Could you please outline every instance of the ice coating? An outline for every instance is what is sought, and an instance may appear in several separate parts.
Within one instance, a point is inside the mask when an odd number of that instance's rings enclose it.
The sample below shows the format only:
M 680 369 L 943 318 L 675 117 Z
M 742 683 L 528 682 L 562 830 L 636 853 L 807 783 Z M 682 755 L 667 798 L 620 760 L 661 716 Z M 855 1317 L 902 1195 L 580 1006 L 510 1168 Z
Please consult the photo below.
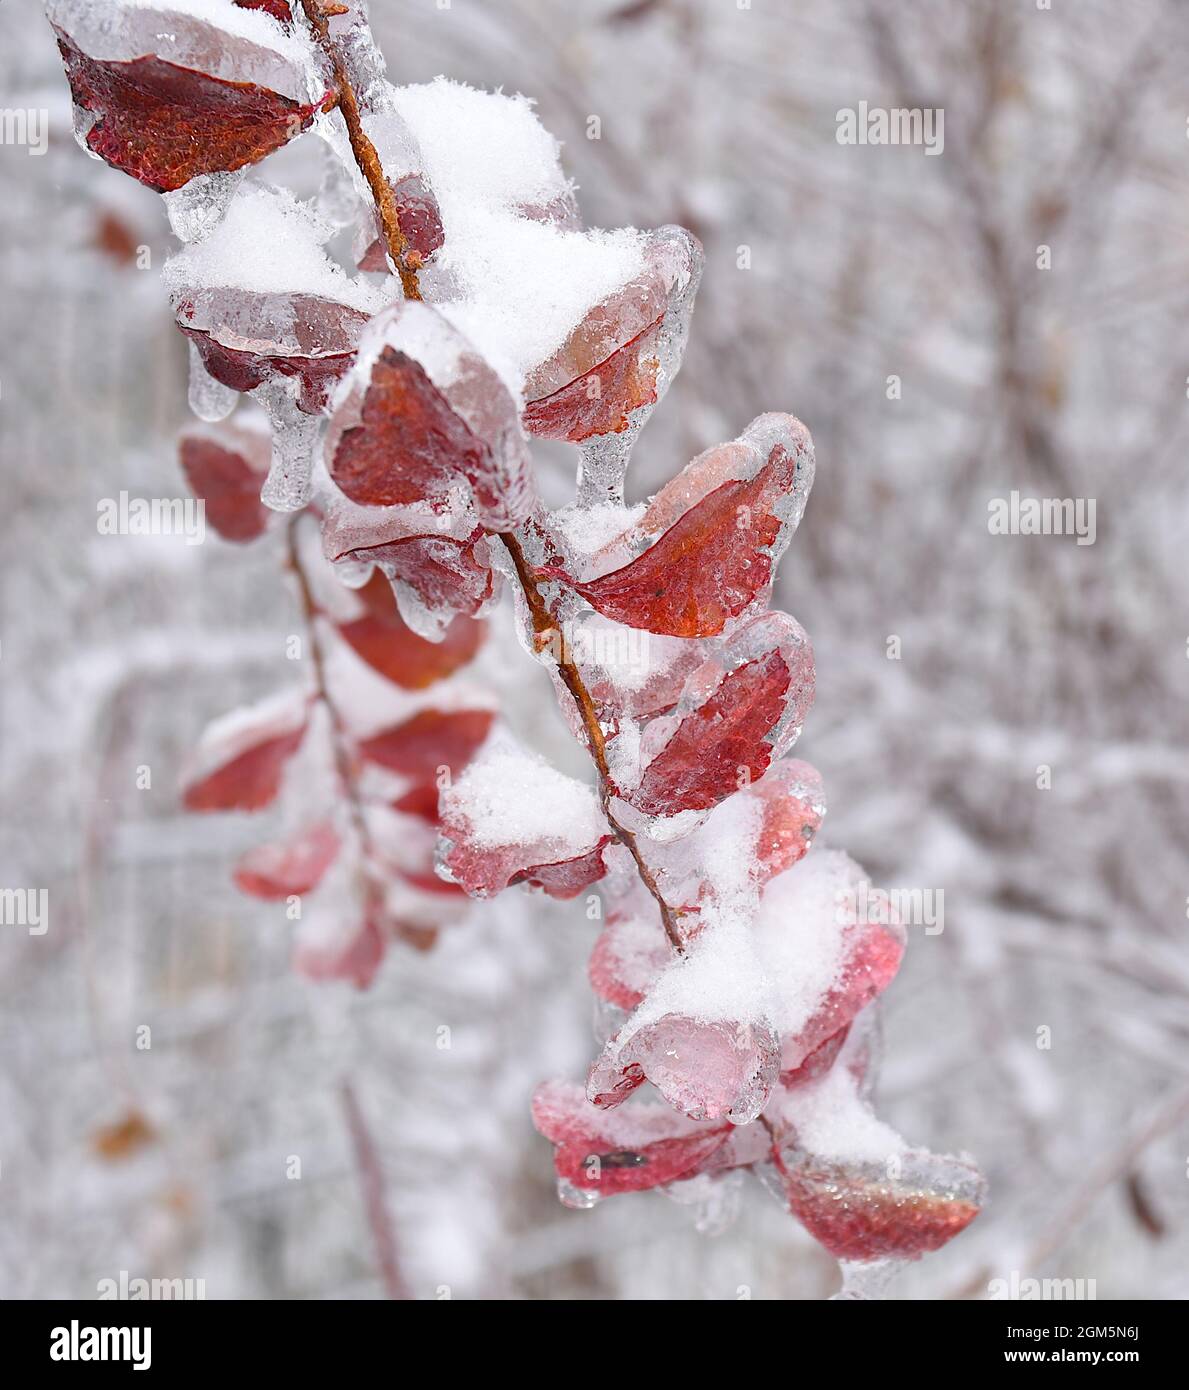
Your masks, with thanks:
M 471 490 L 480 524 L 492 531 L 510 531 L 529 515 L 536 502 L 530 458 L 513 398 L 476 350 L 437 310 L 421 302 L 400 300 L 376 317 L 362 336 L 355 365 L 339 391 L 327 441 L 328 466 L 336 483 L 352 500 L 367 505 L 395 505 L 425 500 L 433 509 L 453 509 L 458 489 Z
M 791 416 L 769 415 L 754 421 L 739 441 L 696 459 L 646 513 L 639 532 L 642 537 L 661 531 L 651 546 L 619 568 L 582 582 L 557 574 L 598 611 L 618 621 L 651 632 L 684 638 L 717 635 L 766 602 L 775 569 L 801 516 L 813 477 L 813 453 L 807 430 Z M 690 501 L 682 511 L 678 499 Z
M 299 200 L 287 189 L 252 183 L 239 189 L 218 226 L 202 241 L 183 249 L 167 261 L 162 276 L 172 298 L 198 301 L 202 296 L 228 290 L 241 290 L 258 299 L 302 295 L 346 305 L 367 316 L 377 312 L 391 295 L 391 289 L 349 276 L 325 254 L 324 243 L 334 232 L 334 224 L 311 204 Z M 265 340 L 298 348 L 291 328 L 286 332 L 284 307 L 276 305 L 274 322 L 258 335 Z
M 242 9 L 223 0 L 45 0 L 48 19 L 94 60 L 127 62 L 147 55 L 230 82 L 252 82 L 298 102 L 319 101 L 326 90 L 308 39 L 300 31 L 289 31 L 264 11 Z
M 199 240 L 206 236 L 219 224 L 235 197 L 246 171 L 239 169 L 198 175 L 179 188 L 163 193 L 162 198 L 173 233 L 180 240 L 187 243 Z
M 195 342 L 191 341 L 188 345 L 189 378 L 188 391 L 188 402 L 192 411 L 198 419 L 208 423 L 216 423 L 226 419 L 234 410 L 238 400 L 238 392 L 215 379 L 206 370 L 201 353 Z

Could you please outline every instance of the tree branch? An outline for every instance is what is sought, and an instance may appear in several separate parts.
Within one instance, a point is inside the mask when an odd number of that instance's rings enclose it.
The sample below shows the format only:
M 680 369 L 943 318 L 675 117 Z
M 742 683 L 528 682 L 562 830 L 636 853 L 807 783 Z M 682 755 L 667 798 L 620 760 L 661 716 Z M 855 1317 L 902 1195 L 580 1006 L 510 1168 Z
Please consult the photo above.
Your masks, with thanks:
M 642 882 L 658 906 L 666 935 L 673 950 L 680 955 L 684 952 L 684 945 L 678 925 L 678 914 L 666 901 L 654 876 L 643 856 L 634 833 L 621 824 L 609 807 L 614 792 L 606 750 L 606 740 L 594 703 L 577 666 L 567 654 L 565 642 L 556 641 L 559 674 L 574 700 L 587 734 L 588 746 L 598 774 L 603 813 L 615 837 L 628 851 L 635 863 Z M 510 532 L 499 535 L 511 558 L 532 619 L 534 631 L 542 647 L 561 637 L 558 626 L 541 593 L 517 536 Z
M 401 227 L 394 192 L 385 174 L 378 154 L 364 128 L 357 97 L 341 52 L 329 31 L 329 17 L 346 12 L 344 7 L 319 0 L 302 0 L 302 7 L 316 39 L 330 64 L 336 89 L 337 105 L 343 116 L 355 160 L 371 191 L 380 219 L 382 231 L 389 255 L 398 272 L 405 298 L 415 300 L 422 299 L 416 265 Z

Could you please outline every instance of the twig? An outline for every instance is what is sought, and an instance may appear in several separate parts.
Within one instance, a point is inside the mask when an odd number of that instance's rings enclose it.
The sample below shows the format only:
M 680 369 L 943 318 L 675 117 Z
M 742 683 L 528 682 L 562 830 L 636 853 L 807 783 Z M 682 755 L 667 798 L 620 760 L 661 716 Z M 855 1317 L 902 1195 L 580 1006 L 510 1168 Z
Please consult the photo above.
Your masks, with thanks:
M 341 54 L 330 35 L 325 0 L 302 0 L 304 12 L 322 49 L 332 65 L 339 106 L 347 126 L 355 159 L 371 190 L 380 217 L 390 255 L 398 269 L 407 299 L 422 299 L 415 270 L 409 263 L 407 242 L 400 227 L 393 191 L 384 174 L 377 154 L 362 125 L 357 99 Z M 564 643 L 558 657 L 560 675 L 574 699 L 588 736 L 589 748 L 598 773 L 603 813 L 616 839 L 627 849 L 647 890 L 657 903 L 668 942 L 678 955 L 684 948 L 675 910 L 667 903 L 639 847 L 635 834 L 619 822 L 610 808 L 613 789 L 606 752 L 606 740 L 592 699 L 576 664 L 565 654 Z M 557 626 L 542 596 L 517 536 L 510 532 L 500 536 L 511 557 L 538 636 L 557 633 Z M 320 649 L 312 634 L 316 671 L 325 701 L 334 717 L 334 705 L 325 691 Z M 291 523 L 291 550 L 309 615 L 309 594 L 293 544 L 294 529 Z M 330 7 L 330 13 L 342 13 L 337 7 Z M 362 812 L 356 817 L 362 825 Z
M 356 783 L 354 757 L 346 724 L 330 690 L 327 678 L 325 656 L 317 625 L 319 610 L 300 556 L 298 531 L 303 513 L 298 512 L 291 517 L 288 526 L 288 564 L 297 581 L 305 627 L 312 660 L 316 694 L 329 714 L 335 763 L 354 827 L 366 860 L 370 862 L 374 858 L 371 835 Z
M 340 1093 L 352 1142 L 367 1218 L 387 1296 L 393 1300 L 410 1300 L 412 1295 L 400 1272 L 393 1229 L 384 1194 L 384 1176 L 375 1145 L 353 1087 L 345 1078 L 341 1084 Z
M 619 822 L 610 808 L 613 786 L 606 750 L 606 740 L 594 703 L 577 666 L 568 655 L 563 641 L 556 644 L 559 672 L 576 705 L 587 733 L 589 749 L 599 777 L 601 802 L 604 815 L 617 840 L 624 845 L 635 862 L 641 881 L 657 903 L 666 935 L 673 950 L 680 955 L 684 952 L 684 944 L 677 924 L 677 912 L 667 903 L 639 847 L 635 834 Z M 499 535 L 511 558 L 529 609 L 535 634 L 546 642 L 560 635 L 554 618 L 545 601 L 517 536 L 511 532 Z
M 389 255 L 398 272 L 405 298 L 421 300 L 415 257 L 401 228 L 394 191 L 385 174 L 378 154 L 364 128 L 357 97 L 341 52 L 329 31 L 329 16 L 344 12 L 341 6 L 329 5 L 324 8 L 323 0 L 302 0 L 302 7 L 319 45 L 330 63 L 336 88 L 336 103 L 343 116 L 355 160 L 373 195 Z

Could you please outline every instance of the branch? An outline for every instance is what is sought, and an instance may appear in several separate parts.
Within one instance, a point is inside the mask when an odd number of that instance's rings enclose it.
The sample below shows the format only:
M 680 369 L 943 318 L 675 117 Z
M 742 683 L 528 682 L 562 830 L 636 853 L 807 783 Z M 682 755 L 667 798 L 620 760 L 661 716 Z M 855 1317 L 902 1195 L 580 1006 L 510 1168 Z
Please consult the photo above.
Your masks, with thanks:
M 401 228 L 394 192 L 384 172 L 378 153 L 364 129 L 357 97 L 341 52 L 329 31 L 329 18 L 346 12 L 345 7 L 325 0 L 302 0 L 302 7 L 316 39 L 330 64 L 336 89 L 337 105 L 343 116 L 355 161 L 368 184 L 377 208 L 388 253 L 398 272 L 405 298 L 415 300 L 421 299 L 416 263 L 420 259 L 410 254 L 407 240 Z
M 606 739 L 593 701 L 577 666 L 567 654 L 564 641 L 557 644 L 559 672 L 576 705 L 587 733 L 589 749 L 598 774 L 603 813 L 615 837 L 628 851 L 635 863 L 642 882 L 657 904 L 669 943 L 678 955 L 685 951 L 677 921 L 678 913 L 666 901 L 639 847 L 635 834 L 620 823 L 611 810 L 610 803 L 614 791 L 606 751 Z M 559 634 L 558 626 L 541 593 L 517 536 L 510 532 L 499 534 L 511 558 L 532 619 L 534 631 L 542 647 Z
M 287 531 L 288 549 L 288 565 L 297 580 L 303 618 L 312 659 L 316 694 L 327 710 L 330 718 L 333 750 L 336 768 L 350 812 L 352 822 L 367 862 L 374 862 L 372 839 L 355 779 L 355 763 L 351 740 L 342 715 L 330 691 L 326 673 L 325 655 L 317 625 L 319 609 L 301 560 L 298 542 L 298 530 L 303 513 L 299 512 L 290 517 Z
M 365 1210 L 385 1288 L 391 1300 L 410 1300 L 412 1296 L 400 1272 L 393 1229 L 384 1194 L 384 1176 L 374 1142 L 353 1087 L 348 1080 L 343 1080 L 340 1091 L 361 1184 Z

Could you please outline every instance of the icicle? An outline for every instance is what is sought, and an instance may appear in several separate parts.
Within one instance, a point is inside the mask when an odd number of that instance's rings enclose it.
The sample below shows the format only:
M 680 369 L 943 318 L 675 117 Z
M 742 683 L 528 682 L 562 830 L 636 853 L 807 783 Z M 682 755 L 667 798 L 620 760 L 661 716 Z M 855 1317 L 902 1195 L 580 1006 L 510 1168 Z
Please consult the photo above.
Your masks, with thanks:
M 187 243 L 203 240 L 221 221 L 247 171 L 241 169 L 196 176 L 179 189 L 162 194 L 172 231 L 179 240 Z
M 401 618 L 414 633 L 428 641 L 436 643 L 443 640 L 447 628 L 455 615 L 451 610 L 435 610 L 428 607 L 411 585 L 395 577 L 391 570 L 381 565 L 391 582 Z
M 321 440 L 324 417 L 308 415 L 298 409 L 294 394 L 282 383 L 273 381 L 256 393 L 268 412 L 272 429 L 272 461 L 269 474 L 261 493 L 261 500 L 271 509 L 281 512 L 298 511 L 308 503 L 312 494 L 311 480 Z
M 239 393 L 214 379 L 206 370 L 198 347 L 192 340 L 189 344 L 189 406 L 197 418 L 209 423 L 216 423 L 225 419 L 231 414 L 237 403 Z
M 574 1210 L 590 1210 L 602 1200 L 601 1194 L 594 1190 L 579 1187 L 566 1178 L 559 1178 L 557 1182 L 557 1189 L 559 1201 L 565 1206 Z
M 841 1288 L 832 1296 L 830 1301 L 874 1300 L 881 1299 L 890 1280 L 904 1267 L 905 1260 L 881 1259 L 872 1261 L 854 1261 L 840 1260 L 839 1265 L 843 1280 Z
M 580 459 L 578 472 L 576 505 L 581 509 L 610 503 L 622 506 L 624 499 L 624 481 L 631 453 L 643 422 L 643 419 L 629 423 L 629 428 L 621 433 L 592 437 L 579 446 Z

